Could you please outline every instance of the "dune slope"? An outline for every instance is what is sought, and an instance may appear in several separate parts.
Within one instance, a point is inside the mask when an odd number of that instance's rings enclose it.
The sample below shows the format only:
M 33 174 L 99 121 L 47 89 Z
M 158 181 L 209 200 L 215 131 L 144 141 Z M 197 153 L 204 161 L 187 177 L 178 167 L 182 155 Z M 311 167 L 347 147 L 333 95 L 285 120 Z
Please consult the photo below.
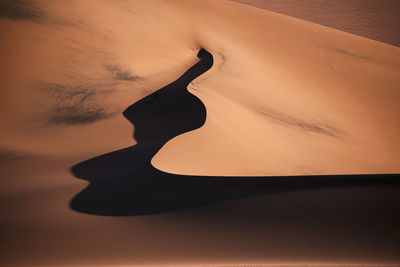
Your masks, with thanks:
M 183 14 L 189 14 L 196 25 L 195 31 L 202 45 L 218 58 L 212 72 L 196 79 L 188 89 L 200 98 L 207 108 L 207 122 L 200 130 L 177 137 L 164 146 L 152 161 L 155 167 L 170 173 L 212 175 L 294 175 L 317 174 L 384 173 L 399 173 L 399 138 L 399 97 L 400 49 L 395 47 L 292 18 L 234 4 L 229 5 L 204 2 L 197 4 L 180 2 L 175 7 Z
M 389 176 L 397 180 L 399 175 L 343 176 L 340 184 L 336 178 L 323 176 L 297 177 L 306 174 L 340 174 L 399 173 L 399 120 L 400 48 L 289 17 L 227 1 L 145 0 L 54 1 L 48 0 L 0 1 L 0 208 L 0 265 L 47 265 L 218 265 L 319 263 L 324 264 L 399 264 L 399 185 L 384 183 Z M 191 82 L 187 89 L 199 99 L 185 92 L 185 107 L 206 113 L 205 121 L 182 117 L 188 124 L 179 131 L 162 115 L 155 121 L 123 113 L 127 108 L 173 82 L 198 61 L 197 55 L 203 47 L 215 57 L 212 68 Z M 151 154 L 137 153 L 137 143 L 161 135 L 157 130 L 143 134 L 139 122 L 151 129 L 166 125 L 170 133 L 160 144 L 142 150 Z M 113 179 L 124 177 L 143 162 L 148 176 L 122 182 L 113 188 Z M 251 176 L 292 175 L 291 179 L 276 177 L 264 179 Z M 118 217 L 92 215 L 148 215 Z M 102 183 L 104 176 L 110 183 Z M 155 173 L 155 179 L 146 179 Z
M 211 52 L 215 59 L 214 67 L 189 85 L 189 90 L 201 99 L 207 110 L 207 121 L 202 129 L 172 139 L 151 161 L 156 168 L 170 173 L 204 175 L 277 175 L 391 173 L 399 172 L 399 95 L 400 49 L 392 46 L 296 19 L 231 2 L 219 1 L 177 1 L 143 1 L 112 3 L 108 1 L 63 3 L 50 1 L 33 2 L 25 17 L 16 17 L 18 13 L 9 6 L 9 13 L 17 13 L 11 18 L 4 16 L 1 31 L 5 41 L 2 45 L 2 115 L 3 127 L 0 146 L 5 151 L 23 154 L 64 154 L 105 152 L 131 144 L 129 125 L 120 115 L 126 107 L 172 81 L 196 61 L 196 53 L 202 46 Z

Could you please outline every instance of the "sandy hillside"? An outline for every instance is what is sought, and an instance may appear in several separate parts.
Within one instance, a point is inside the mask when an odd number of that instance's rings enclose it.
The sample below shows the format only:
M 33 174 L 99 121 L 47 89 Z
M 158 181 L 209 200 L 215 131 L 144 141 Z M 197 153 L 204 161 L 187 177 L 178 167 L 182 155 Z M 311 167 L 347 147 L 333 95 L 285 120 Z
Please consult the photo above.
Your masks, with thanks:
M 400 89 L 400 48 L 290 17 L 228 1 L 129 0 L 69 1 L 28 1 L 3 1 L 0 5 L 0 188 L 1 206 L 5 216 L 1 216 L 1 245 L 0 262 L 7 265 L 46 264 L 184 264 L 301 263 L 398 263 L 399 221 L 393 203 L 399 203 L 398 189 L 384 185 L 368 188 L 328 188 L 271 194 L 170 213 L 135 217 L 94 216 L 70 210 L 69 203 L 89 183 L 77 179 L 69 170 L 72 166 L 90 158 L 134 145 L 134 126 L 121 114 L 128 106 L 172 82 L 199 60 L 196 56 L 201 47 L 207 49 L 214 57 L 214 67 L 190 83 L 188 90 L 204 102 L 207 112 L 205 126 L 170 140 L 152 159 L 153 166 L 164 172 L 176 174 L 220 176 L 263 176 L 278 175 L 400 173 Z
M 2 67 L 2 115 L 3 127 L 0 145 L 5 152 L 28 154 L 84 153 L 106 151 L 132 143 L 129 124 L 122 119 L 120 113 L 129 105 L 175 79 L 189 66 L 197 61 L 195 55 L 200 47 L 208 49 L 214 56 L 214 68 L 190 84 L 189 90 L 201 99 L 207 108 L 207 121 L 202 129 L 174 138 L 156 155 L 152 162 L 160 170 L 182 174 L 221 175 L 282 175 L 376 173 L 395 173 L 399 171 L 399 95 L 400 49 L 395 47 L 288 17 L 234 3 L 218 2 L 167 1 L 123 2 L 112 5 L 107 1 L 70 4 L 45 1 L 31 7 L 31 17 L 2 21 Z
M 399 154 L 400 149 L 399 134 L 399 68 L 400 52 L 398 48 L 291 18 L 234 4 L 227 6 L 222 5 L 178 5 L 183 14 L 197 14 L 191 18 L 195 21 L 202 45 L 211 51 L 217 60 L 211 71 L 193 82 L 189 89 L 205 103 L 207 110 L 207 121 L 204 127 L 198 130 L 178 137 L 169 142 L 155 157 L 152 162 L 159 169 L 173 173 L 211 175 L 283 175 L 316 174 L 381 173 L 395 173 L 399 171 Z M 228 23 L 236 14 L 241 15 L 234 23 Z

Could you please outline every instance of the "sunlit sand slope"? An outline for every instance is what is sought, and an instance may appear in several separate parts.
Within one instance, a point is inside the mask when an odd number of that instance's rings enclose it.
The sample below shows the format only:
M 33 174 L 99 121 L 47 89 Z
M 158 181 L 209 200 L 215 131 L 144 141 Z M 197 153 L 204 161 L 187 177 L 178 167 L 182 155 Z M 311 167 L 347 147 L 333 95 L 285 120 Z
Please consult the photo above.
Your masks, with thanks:
M 399 113 L 400 109 L 400 49 L 392 46 L 292 18 L 234 4 L 219 3 L 187 4 L 180 2 L 176 6 L 180 13 L 191 15 L 182 19 L 192 22 L 201 45 L 208 49 L 216 59 L 213 69 L 193 82 L 189 89 L 205 103 L 208 112 L 206 125 L 199 130 L 179 136 L 168 143 L 153 159 L 152 163 L 159 169 L 174 173 L 212 175 L 283 175 L 373 173 L 391 173 L 400 171 Z
M 231 2 L 221 1 L 125 1 L 116 3 L 109 1 L 74 1 L 67 3 L 51 1 L 34 1 L 28 6 L 21 2 L 4 4 L 1 27 L 1 117 L 2 121 L 1 146 L 5 153 L 30 154 L 48 154 L 83 153 L 92 155 L 132 144 L 130 124 L 122 118 L 121 113 L 127 106 L 174 80 L 197 60 L 196 54 L 200 47 L 204 47 L 213 54 L 215 62 L 211 70 L 197 79 L 189 86 L 189 90 L 203 101 L 207 109 L 207 120 L 203 128 L 180 136 L 169 142 L 153 159 L 153 165 L 163 171 L 182 174 L 221 175 L 292 175 L 315 174 L 382 173 L 399 172 L 400 164 L 399 117 L 400 49 L 395 47 L 300 20 Z

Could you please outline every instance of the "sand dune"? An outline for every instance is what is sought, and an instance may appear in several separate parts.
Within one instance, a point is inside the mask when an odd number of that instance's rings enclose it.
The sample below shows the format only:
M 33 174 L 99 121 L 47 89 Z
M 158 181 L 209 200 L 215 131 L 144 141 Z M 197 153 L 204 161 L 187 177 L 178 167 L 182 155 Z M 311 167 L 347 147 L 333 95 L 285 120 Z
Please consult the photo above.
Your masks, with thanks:
M 172 264 L 373 263 L 399 263 L 398 174 L 400 170 L 400 90 L 400 48 L 323 26 L 229 1 L 140 0 L 136 1 L 33 1 L 3 1 L 0 5 L 0 117 L 2 125 L 0 133 L 0 195 L 4 215 L 1 220 L 2 253 L 0 261 L 6 265 L 47 264 L 77 265 L 82 264 Z M 171 84 L 200 60 L 196 56 L 203 47 L 213 56 L 213 64 L 178 85 L 189 91 L 162 94 L 174 108 L 154 104 L 152 109 L 143 112 L 146 101 L 159 98 L 159 88 L 171 88 Z M 149 215 L 121 217 L 95 216 L 91 215 Z M 359 176 L 345 176 L 349 174 L 366 174 Z
M 201 60 L 189 69 L 175 81 L 128 107 L 123 113 L 124 117 L 135 126 L 134 139 L 138 141 L 136 145 L 95 157 L 73 166 L 70 171 L 78 178 L 88 181 L 89 185 L 72 199 L 70 207 L 77 211 L 95 215 L 122 216 L 151 215 L 201 206 L 245 197 L 318 188 L 331 188 L 345 186 L 366 186 L 399 185 L 398 175 L 358 175 L 348 176 L 344 175 L 318 176 L 281 176 L 275 177 L 271 176 L 257 177 L 245 176 L 241 177 L 237 176 L 230 177 L 181 175 L 169 174 L 155 169 L 151 164 L 151 160 L 158 151 L 167 142 L 179 135 L 186 132 L 195 130 L 203 126 L 206 120 L 206 109 L 202 102 L 187 90 L 188 85 L 196 78 L 208 71 L 213 65 L 213 55 L 202 48 L 197 55 Z
M 400 149 L 398 135 L 398 119 L 399 49 L 394 47 L 298 20 L 258 10 L 235 5 L 203 5 L 179 5 L 182 13 L 199 14 L 197 19 L 205 30 L 202 36 L 203 45 L 220 60 L 207 76 L 194 81 L 189 90 L 200 98 L 207 108 L 207 123 L 200 130 L 180 136 L 169 142 L 155 157 L 152 162 L 156 168 L 173 173 L 211 175 L 284 175 L 317 174 L 380 173 L 394 173 L 399 171 L 398 153 Z M 235 23 L 225 23 L 236 14 L 242 18 Z M 194 149 L 189 144 L 198 144 L 198 149 Z
M 37 3 L 37 12 L 42 20 L 31 18 L 6 20 L 1 24 L 6 40 L 2 44 L 3 57 L 2 88 L 16 88 L 2 91 L 2 148 L 28 154 L 105 152 L 130 143 L 129 125 L 119 114 L 128 106 L 142 97 L 170 82 L 196 61 L 196 53 L 203 46 L 215 56 L 215 65 L 211 71 L 191 84 L 188 89 L 203 101 L 207 109 L 207 121 L 202 129 L 177 137 L 162 148 L 152 161 L 156 168 L 172 173 L 210 175 L 294 175 L 315 174 L 394 173 L 399 172 L 399 89 L 400 49 L 395 47 L 299 20 L 234 3 L 219 2 L 153 1 L 113 4 L 106 2 L 65 4 L 50 2 Z M 105 143 L 104 138 L 117 140 Z M 105 131 L 112 125 L 113 131 Z

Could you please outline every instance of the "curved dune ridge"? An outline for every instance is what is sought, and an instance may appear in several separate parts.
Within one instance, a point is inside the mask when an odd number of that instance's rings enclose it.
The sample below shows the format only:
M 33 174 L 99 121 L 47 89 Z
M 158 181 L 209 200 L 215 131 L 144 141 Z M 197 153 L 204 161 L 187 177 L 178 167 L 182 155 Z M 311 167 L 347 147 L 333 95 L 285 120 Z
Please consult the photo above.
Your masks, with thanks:
M 400 165 L 398 159 L 400 144 L 398 137 L 399 125 L 398 113 L 399 49 L 351 35 L 282 16 L 252 10 L 248 13 L 244 11 L 240 13 L 240 23 L 230 24 L 218 23 L 228 18 L 219 16 L 213 27 L 209 26 L 205 34 L 211 41 L 204 46 L 220 58 L 208 78 L 196 80 L 188 89 L 200 98 L 206 106 L 208 117 L 205 126 L 197 131 L 182 135 L 168 142 L 152 160 L 152 164 L 157 168 L 171 173 L 205 175 L 280 175 L 398 173 Z M 229 18 L 238 11 L 233 4 L 223 12 Z M 209 5 L 201 8 L 208 10 Z M 197 144 L 196 149 L 190 144 Z M 226 42 L 231 44 L 227 49 Z M 248 33 L 247 29 L 254 29 Z
M 399 223 L 400 121 L 400 48 L 330 28 L 286 16 L 224 0 L 160 0 L 86 1 L 17 0 L 0 2 L 0 196 L 2 200 L 0 265 L 170 265 L 320 264 L 398 264 Z
M 198 56 L 201 60 L 184 73 L 180 78 L 130 106 L 123 113 L 125 118 L 135 126 L 134 137 L 137 142 L 135 146 L 112 152 L 84 161 L 72 167 L 71 171 L 76 177 L 89 181 L 90 185 L 74 197 L 70 204 L 71 208 L 80 212 L 99 215 L 125 216 L 153 214 L 189 208 L 212 203 L 250 196 L 325 187 L 400 184 L 397 176 L 385 175 L 337 176 L 269 177 L 223 177 L 174 175 L 159 171 L 150 164 L 151 159 L 166 142 L 183 133 L 197 129 L 204 124 L 206 117 L 206 109 L 199 99 L 187 91 L 187 87 L 191 81 L 211 68 L 213 63 L 213 56 L 206 50 L 200 49 Z
M 189 86 L 190 91 L 202 100 L 207 110 L 207 121 L 201 129 L 177 137 L 167 143 L 152 160 L 152 164 L 160 170 L 175 174 L 198 175 L 274 175 L 399 173 L 399 93 L 400 49 L 392 46 L 296 19 L 231 2 L 219 1 L 170 1 L 166 2 L 154 1 L 141 1 L 114 3 L 108 1 L 81 3 L 75 0 L 67 4 L 50 1 L 33 1 L 29 7 L 22 2 L 17 5 L 6 5 L 2 27 L 8 38 L 2 43 L 4 54 L 2 64 L 2 88 L 15 88 L 2 91 L 2 119 L 5 129 L 1 134 L 3 150 L 24 154 L 86 154 L 93 155 L 126 146 L 132 142 L 128 134 L 129 124 L 119 115 L 127 106 L 170 82 L 194 62 L 194 54 L 202 46 L 215 56 L 215 67 L 202 77 L 195 79 Z

